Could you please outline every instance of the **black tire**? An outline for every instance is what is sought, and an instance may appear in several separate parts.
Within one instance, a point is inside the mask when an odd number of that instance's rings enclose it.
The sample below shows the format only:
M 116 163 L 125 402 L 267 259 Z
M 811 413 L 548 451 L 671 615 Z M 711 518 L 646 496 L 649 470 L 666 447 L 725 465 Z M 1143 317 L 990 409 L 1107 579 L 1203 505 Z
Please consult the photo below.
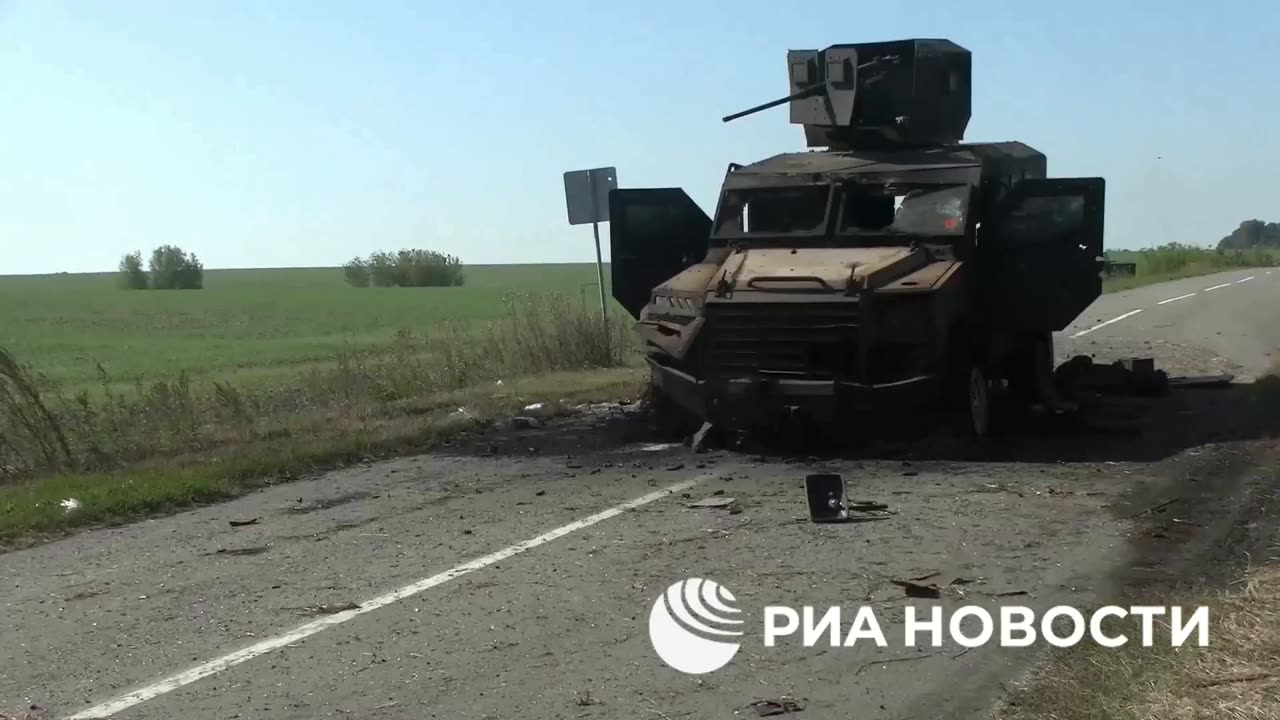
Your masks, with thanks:
M 1037 384 L 1039 372 L 1051 375 L 1053 367 L 1053 342 L 1051 333 L 1045 332 L 1029 336 L 1017 350 L 1011 354 L 1006 363 L 1005 375 L 1008 380 L 1011 400 L 1024 408 L 1029 408 L 1033 405 L 1045 401 Z
M 995 433 L 996 423 L 996 406 L 999 400 L 997 387 L 992 381 L 984 367 L 977 363 L 970 365 L 966 374 L 965 421 L 964 427 L 966 437 L 980 441 L 987 440 Z

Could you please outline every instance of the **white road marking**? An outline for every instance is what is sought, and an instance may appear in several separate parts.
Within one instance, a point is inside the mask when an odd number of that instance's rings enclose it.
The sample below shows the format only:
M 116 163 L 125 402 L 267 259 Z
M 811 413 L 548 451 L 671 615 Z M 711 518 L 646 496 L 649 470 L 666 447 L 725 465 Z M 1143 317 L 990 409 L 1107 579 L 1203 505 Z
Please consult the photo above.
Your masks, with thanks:
M 1205 289 L 1205 292 L 1211 291 L 1229 286 L 1232 283 L 1224 283 L 1222 284 L 1216 285 Z
M 671 485 L 484 556 L 364 602 L 358 608 L 337 613 L 306 623 L 284 633 L 207 662 L 71 716 L 67 720 L 86 720 L 92 718 L 107 718 L 131 707 L 285 646 L 380 608 L 408 598 L 424 591 L 559 538 L 686 489 L 715 476 L 702 475 Z
M 1192 297 L 1199 294 L 1195 292 L 1190 293 L 1171 298 L 1158 302 L 1157 305 L 1161 305 L 1188 298 Z
M 1089 328 L 1078 332 L 1072 335 L 1071 338 L 1077 338 L 1101 328 L 1140 313 L 1144 310 L 1142 308 L 1133 310 Z
M 1236 284 L 1244 283 L 1253 279 L 1257 276 L 1250 276 L 1237 281 L 1236 280 Z

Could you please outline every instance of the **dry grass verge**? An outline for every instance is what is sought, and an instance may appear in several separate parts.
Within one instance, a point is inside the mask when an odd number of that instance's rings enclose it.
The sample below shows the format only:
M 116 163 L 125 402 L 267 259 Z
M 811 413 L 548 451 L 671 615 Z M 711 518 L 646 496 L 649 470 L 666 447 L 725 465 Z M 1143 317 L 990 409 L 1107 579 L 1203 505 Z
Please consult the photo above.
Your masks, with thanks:
M 352 419 L 324 414 L 302 415 L 281 419 L 277 434 L 180 454 L 157 457 L 112 469 L 48 473 L 0 484 L 0 550 L 20 546 L 82 526 L 120 522 L 234 497 L 267 484 L 359 461 L 428 450 L 442 442 L 511 416 L 529 402 L 550 400 L 570 404 L 636 398 L 648 376 L 632 367 L 544 374 L 516 379 L 496 388 L 491 382 L 389 406 L 383 414 Z M 76 507 L 68 511 L 63 502 L 75 499 Z
M 1185 646 L 1181 648 L 1128 646 L 1116 650 L 1083 645 L 1052 656 L 1007 697 L 997 716 L 1002 720 L 1273 720 L 1280 718 L 1280 569 L 1272 567 L 1251 571 L 1237 586 L 1225 591 L 1170 595 L 1163 604 L 1206 605 L 1210 608 L 1209 647 Z M 1140 637 L 1137 620 L 1122 627 L 1129 638 Z M 1168 637 L 1167 630 L 1157 630 L 1156 637 Z
M 1142 604 L 1209 606 L 1209 647 L 1185 646 L 1181 648 L 1128 646 L 1113 650 L 1084 644 L 1065 651 L 1052 653 L 1006 698 L 996 717 L 1006 720 L 1280 720 L 1280 569 L 1274 557 L 1267 557 L 1264 565 L 1247 569 L 1240 580 L 1224 590 L 1170 588 L 1161 597 L 1144 598 Z M 1272 422 L 1280 418 L 1280 361 L 1253 386 L 1252 407 L 1244 409 Z M 1114 629 L 1131 638 L 1140 636 L 1137 621 L 1123 623 Z M 1263 544 L 1275 549 L 1274 537 Z

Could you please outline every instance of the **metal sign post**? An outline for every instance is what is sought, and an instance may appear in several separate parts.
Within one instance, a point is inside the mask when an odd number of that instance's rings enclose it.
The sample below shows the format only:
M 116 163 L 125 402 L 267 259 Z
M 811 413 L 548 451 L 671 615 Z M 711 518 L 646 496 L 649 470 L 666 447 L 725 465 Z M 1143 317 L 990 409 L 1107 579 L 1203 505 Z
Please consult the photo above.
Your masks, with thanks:
M 607 320 L 607 305 L 599 231 L 599 223 L 609 221 L 609 210 L 608 199 L 610 191 L 617 188 L 617 179 L 616 168 L 606 167 L 593 169 L 565 172 L 564 177 L 567 213 L 570 225 L 592 224 L 597 262 L 597 272 L 602 319 Z

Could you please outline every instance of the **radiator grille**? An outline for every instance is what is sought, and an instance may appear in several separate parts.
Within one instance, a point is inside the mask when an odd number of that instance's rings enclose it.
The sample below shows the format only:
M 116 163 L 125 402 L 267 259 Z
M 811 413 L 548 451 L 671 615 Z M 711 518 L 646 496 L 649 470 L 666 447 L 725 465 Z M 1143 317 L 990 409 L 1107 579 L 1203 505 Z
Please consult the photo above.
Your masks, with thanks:
M 708 377 L 719 379 L 754 376 L 760 373 L 775 373 L 811 379 L 825 379 L 856 376 L 859 309 L 857 302 L 823 303 L 708 303 L 706 307 L 705 344 L 705 365 Z

